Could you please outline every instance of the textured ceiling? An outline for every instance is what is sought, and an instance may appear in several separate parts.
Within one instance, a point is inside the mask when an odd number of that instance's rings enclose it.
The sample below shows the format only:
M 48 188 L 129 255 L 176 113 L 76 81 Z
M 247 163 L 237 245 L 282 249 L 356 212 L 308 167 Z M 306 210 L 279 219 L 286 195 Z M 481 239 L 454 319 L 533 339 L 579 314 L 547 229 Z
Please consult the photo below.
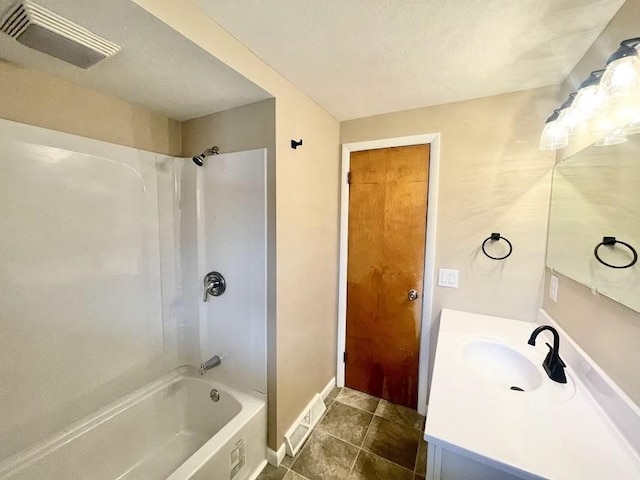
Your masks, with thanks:
M 114 57 L 106 60 L 87 70 L 83 70 L 23 46 L 5 35 L 0 33 L 0 57 L 18 64 L 45 71 L 73 82 L 147 107 L 177 120 L 189 119 L 270 98 L 266 92 L 197 46 L 129 0 L 35 0 L 41 5 L 122 46 L 123 50 Z M 5 10 L 14 4 L 16 0 L 0 0 L 0 15 L 4 16 Z
M 204 11 L 263 59 L 340 120 L 355 118 L 551 85 L 560 84 L 621 6 L 625 0 L 276 0 L 197 0 Z

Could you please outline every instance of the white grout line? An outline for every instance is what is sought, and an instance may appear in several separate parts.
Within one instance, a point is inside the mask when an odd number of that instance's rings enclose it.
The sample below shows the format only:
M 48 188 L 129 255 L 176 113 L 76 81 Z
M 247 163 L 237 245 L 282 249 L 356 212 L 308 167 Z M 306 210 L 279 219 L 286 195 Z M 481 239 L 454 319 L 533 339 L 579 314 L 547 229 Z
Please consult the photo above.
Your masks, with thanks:
M 363 450 L 362 446 L 363 446 L 370 430 L 375 417 L 375 413 L 374 412 L 370 421 L 362 441 L 355 459 L 353 464 L 350 470 L 349 475 L 350 476 L 352 472 L 358 457 Z M 376 409 L 377 411 L 377 406 Z
M 359 446 L 337 436 L 325 430 L 320 430 L 325 434 L 335 439 L 345 443 L 356 448 L 358 451 L 355 457 L 352 465 L 349 472 L 349 476 L 352 472 L 358 457 L 361 451 L 362 451 L 380 458 L 385 461 L 410 473 L 415 474 L 415 470 L 413 471 L 386 458 L 374 452 L 367 449 L 362 446 Z M 372 418 L 367 429 L 367 431 L 364 436 L 362 444 L 364 445 L 364 442 L 369 432 L 371 425 L 373 422 L 373 418 Z M 308 446 L 306 442 L 298 455 Z M 310 434 L 309 438 L 312 436 Z
M 420 442 L 418 440 L 418 444 L 416 452 L 416 459 L 414 463 L 414 468 L 415 469 L 411 470 L 388 459 L 376 453 L 365 448 L 364 445 L 366 438 L 373 423 L 373 418 L 366 433 L 363 441 L 361 449 L 368 453 L 375 455 L 385 460 L 394 465 L 414 474 L 415 477 L 417 461 L 418 451 L 420 446 Z M 379 418 L 389 421 L 404 428 L 409 428 L 411 427 L 406 427 L 383 417 L 379 416 Z
M 372 415 L 375 415 L 375 411 L 377 410 L 379 403 L 376 405 L 376 409 L 372 412 L 351 404 L 347 403 L 344 401 L 338 399 L 339 395 L 334 398 L 334 401 L 337 401 L 342 404 L 368 413 Z M 383 399 L 377 399 L 380 401 Z
M 365 448 L 361 448 L 360 450 L 372 455 L 378 457 L 387 462 L 410 473 L 415 474 L 416 472 L 396 463 L 376 453 Z
M 357 406 L 346 403 L 343 401 L 337 400 L 338 396 L 334 397 L 334 402 L 337 401 L 342 404 L 376 416 L 380 417 L 407 428 L 411 428 L 419 431 L 424 434 L 424 427 L 417 428 L 406 426 L 394 421 L 394 420 L 386 417 L 378 413 L 378 409 L 379 409 L 383 401 L 384 401 L 393 405 L 397 405 L 383 399 L 379 399 L 378 398 L 379 402 L 374 412 L 369 411 L 361 408 Z M 369 395 L 362 392 L 355 391 L 364 395 Z M 420 416 L 423 417 L 423 422 L 425 417 L 422 415 Z M 347 386 L 343 388 L 348 388 Z M 377 398 L 376 396 L 372 398 Z
M 327 431 L 323 430 L 322 431 L 322 432 L 340 441 L 345 443 L 358 449 L 361 449 L 362 447 L 352 443 L 337 436 Z
M 419 457 L 420 445 L 420 440 L 419 438 L 418 445 L 416 452 L 416 457 L 415 459 L 413 473 L 414 471 L 414 478 L 417 471 Z
M 349 472 L 347 478 L 351 477 L 351 475 L 352 473 L 356 463 L 359 456 L 362 451 L 362 449 L 358 449 L 358 450 L 351 466 L 349 470 Z

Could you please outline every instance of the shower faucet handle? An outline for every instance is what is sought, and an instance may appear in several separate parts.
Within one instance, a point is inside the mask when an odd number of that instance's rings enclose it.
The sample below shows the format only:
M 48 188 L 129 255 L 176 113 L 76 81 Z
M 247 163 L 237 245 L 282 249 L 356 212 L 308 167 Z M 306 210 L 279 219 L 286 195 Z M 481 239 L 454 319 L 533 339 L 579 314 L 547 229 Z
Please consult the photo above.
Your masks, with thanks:
M 215 286 L 216 285 L 212 282 L 213 283 L 206 284 L 204 289 L 203 302 L 207 302 L 208 296 Z
M 220 272 L 212 271 L 205 275 L 204 280 L 204 290 L 203 301 L 206 302 L 209 295 L 216 297 L 221 295 L 225 292 L 226 288 L 226 281 Z

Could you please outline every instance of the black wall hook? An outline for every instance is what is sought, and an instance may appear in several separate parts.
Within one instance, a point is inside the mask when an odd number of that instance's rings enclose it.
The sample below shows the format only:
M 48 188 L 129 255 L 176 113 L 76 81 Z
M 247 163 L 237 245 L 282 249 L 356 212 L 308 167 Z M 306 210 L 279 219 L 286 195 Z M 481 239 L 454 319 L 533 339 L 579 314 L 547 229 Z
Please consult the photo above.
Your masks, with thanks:
M 294 149 L 298 149 L 296 148 L 303 145 L 303 141 L 301 138 L 299 141 L 293 140 L 291 140 L 291 148 Z
M 602 264 L 608 267 L 616 269 L 624 269 L 629 268 L 636 264 L 638 260 L 638 256 L 637 252 L 633 246 L 628 243 L 618 240 L 612 236 L 604 236 L 602 242 L 597 245 L 594 250 L 594 254 L 597 260 Z M 607 246 L 614 247 L 616 244 L 620 244 L 628 248 L 631 252 L 633 257 L 632 261 L 628 264 L 624 265 L 613 265 L 606 262 L 600 258 L 599 253 L 599 249 L 603 246 Z
M 510 241 L 506 237 L 502 237 L 500 233 L 493 233 L 487 238 L 486 238 L 482 244 L 482 250 L 485 255 L 489 258 L 496 260 L 503 260 L 510 256 L 513 251 L 513 247 Z M 509 245 L 509 250 L 507 254 L 501 257 L 496 257 L 488 254 L 485 248 L 487 243 L 491 241 L 498 241 L 502 239 Z

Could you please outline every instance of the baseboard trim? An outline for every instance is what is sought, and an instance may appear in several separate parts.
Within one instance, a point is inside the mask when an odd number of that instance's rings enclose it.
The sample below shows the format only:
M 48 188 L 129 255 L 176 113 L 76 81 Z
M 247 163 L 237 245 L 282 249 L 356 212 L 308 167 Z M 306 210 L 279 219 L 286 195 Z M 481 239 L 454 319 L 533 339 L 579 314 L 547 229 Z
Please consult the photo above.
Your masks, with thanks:
M 267 447 L 267 462 L 273 466 L 278 467 L 282 462 L 286 454 L 286 443 L 283 442 L 280 446 L 277 451 Z M 334 376 L 326 385 L 322 390 L 320 394 L 323 399 L 326 399 L 336 385 L 336 379 Z
M 286 452 L 286 447 L 283 442 L 277 451 L 272 450 L 271 448 L 267 447 L 267 462 L 272 465 L 276 467 L 280 466 L 285 456 Z
M 336 385 L 336 379 L 337 378 L 333 377 L 324 388 L 321 392 L 322 399 L 326 399 Z

